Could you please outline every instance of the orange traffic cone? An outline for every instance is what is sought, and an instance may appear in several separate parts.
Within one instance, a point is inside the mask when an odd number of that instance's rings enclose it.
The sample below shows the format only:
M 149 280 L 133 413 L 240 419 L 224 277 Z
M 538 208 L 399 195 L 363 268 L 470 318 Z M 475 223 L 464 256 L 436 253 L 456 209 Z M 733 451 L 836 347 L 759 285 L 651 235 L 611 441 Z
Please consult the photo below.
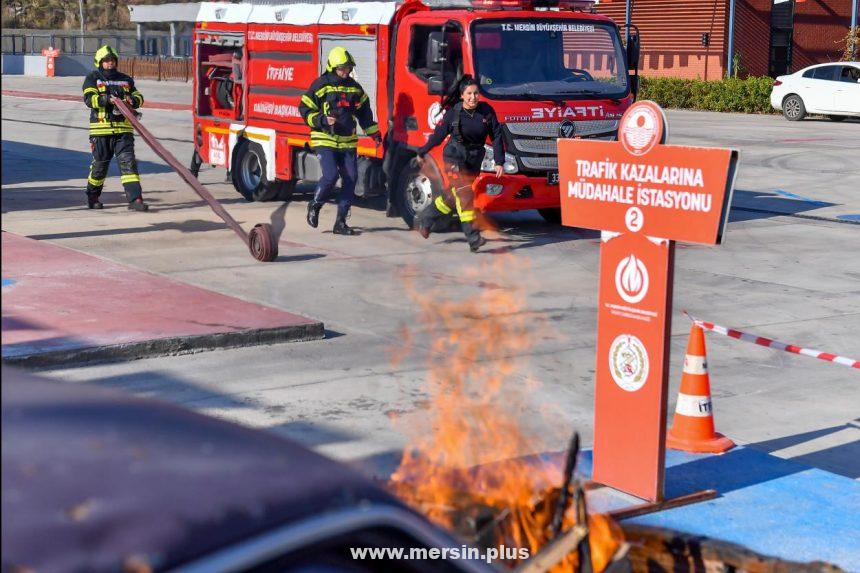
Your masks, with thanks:
M 722 453 L 736 446 L 731 440 L 715 431 L 710 390 L 704 335 L 702 328 L 694 323 L 691 329 L 673 424 L 668 433 L 666 443 L 669 448 L 683 451 L 707 453 Z

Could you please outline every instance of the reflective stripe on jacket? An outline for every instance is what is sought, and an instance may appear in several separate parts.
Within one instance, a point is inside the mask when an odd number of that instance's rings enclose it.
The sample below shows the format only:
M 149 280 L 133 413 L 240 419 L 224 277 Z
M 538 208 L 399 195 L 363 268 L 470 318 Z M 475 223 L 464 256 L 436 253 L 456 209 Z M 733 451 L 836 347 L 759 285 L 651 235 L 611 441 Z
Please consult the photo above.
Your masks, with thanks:
M 101 95 L 114 95 L 130 98 L 135 109 L 143 105 L 144 99 L 141 93 L 135 88 L 134 81 L 130 76 L 115 71 L 111 74 L 107 71 L 94 71 L 87 75 L 82 86 L 84 103 L 91 109 L 90 116 L 90 135 L 109 135 L 125 133 L 133 133 L 134 129 L 130 122 L 109 103 L 103 106 L 99 101 Z
M 358 141 L 356 129 L 356 119 L 366 135 L 373 135 L 380 130 L 374 120 L 368 97 L 359 84 L 351 77 L 341 78 L 334 72 L 326 72 L 313 82 L 307 92 L 302 96 L 299 110 L 304 120 L 311 127 L 311 147 L 329 147 L 337 149 L 356 149 Z M 336 121 L 334 125 L 328 126 L 325 116 L 335 117 Z

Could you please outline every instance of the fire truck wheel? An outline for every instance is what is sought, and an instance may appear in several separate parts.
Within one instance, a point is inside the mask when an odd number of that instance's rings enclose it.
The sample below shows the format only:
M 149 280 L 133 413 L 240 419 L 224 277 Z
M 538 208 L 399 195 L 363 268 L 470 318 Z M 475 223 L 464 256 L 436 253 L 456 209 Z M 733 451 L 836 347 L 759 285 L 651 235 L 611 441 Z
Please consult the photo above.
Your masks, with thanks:
M 433 180 L 416 168 L 407 165 L 401 173 L 395 191 L 395 201 L 400 214 L 407 225 L 412 228 L 415 216 L 420 210 L 432 202 L 434 188 L 436 184 Z
M 552 224 L 561 224 L 561 208 L 543 208 L 538 210 L 539 213 L 546 222 Z
M 245 140 L 238 144 L 235 153 L 235 168 L 231 170 L 232 179 L 235 189 L 248 201 L 268 201 L 278 199 L 290 182 L 270 181 L 266 179 L 266 159 L 262 147 L 255 143 Z

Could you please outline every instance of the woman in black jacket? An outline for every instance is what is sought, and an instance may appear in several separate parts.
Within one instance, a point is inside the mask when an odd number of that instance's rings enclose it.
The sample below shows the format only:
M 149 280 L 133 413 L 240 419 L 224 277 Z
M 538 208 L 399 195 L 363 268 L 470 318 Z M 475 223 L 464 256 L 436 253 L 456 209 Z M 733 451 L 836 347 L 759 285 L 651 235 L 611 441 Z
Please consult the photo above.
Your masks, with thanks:
M 424 238 L 428 237 L 434 220 L 450 214 L 456 209 L 463 231 L 467 238 L 471 251 L 476 252 L 486 242 L 475 225 L 474 194 L 471 185 L 480 172 L 485 153 L 485 143 L 489 137 L 492 141 L 495 176 L 502 176 L 505 155 L 501 126 L 492 107 L 487 103 L 479 101 L 478 84 L 472 76 L 464 75 L 443 102 L 444 116 L 426 143 L 418 150 L 417 157 L 419 166 L 423 164 L 425 154 L 448 138 L 442 154 L 451 185 L 450 190 L 445 190 L 416 216 L 417 229 Z

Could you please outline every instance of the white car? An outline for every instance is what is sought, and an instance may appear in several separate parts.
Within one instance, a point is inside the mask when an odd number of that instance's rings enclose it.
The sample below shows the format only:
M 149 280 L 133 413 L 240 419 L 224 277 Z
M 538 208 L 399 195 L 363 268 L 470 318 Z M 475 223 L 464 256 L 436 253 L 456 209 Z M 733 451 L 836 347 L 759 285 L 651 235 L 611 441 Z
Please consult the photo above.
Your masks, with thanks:
M 791 121 L 799 121 L 809 114 L 821 114 L 829 116 L 831 120 L 840 121 L 848 117 L 860 117 L 860 62 L 839 62 L 809 66 L 792 74 L 776 77 L 770 97 L 772 106 L 782 111 L 785 118 Z

